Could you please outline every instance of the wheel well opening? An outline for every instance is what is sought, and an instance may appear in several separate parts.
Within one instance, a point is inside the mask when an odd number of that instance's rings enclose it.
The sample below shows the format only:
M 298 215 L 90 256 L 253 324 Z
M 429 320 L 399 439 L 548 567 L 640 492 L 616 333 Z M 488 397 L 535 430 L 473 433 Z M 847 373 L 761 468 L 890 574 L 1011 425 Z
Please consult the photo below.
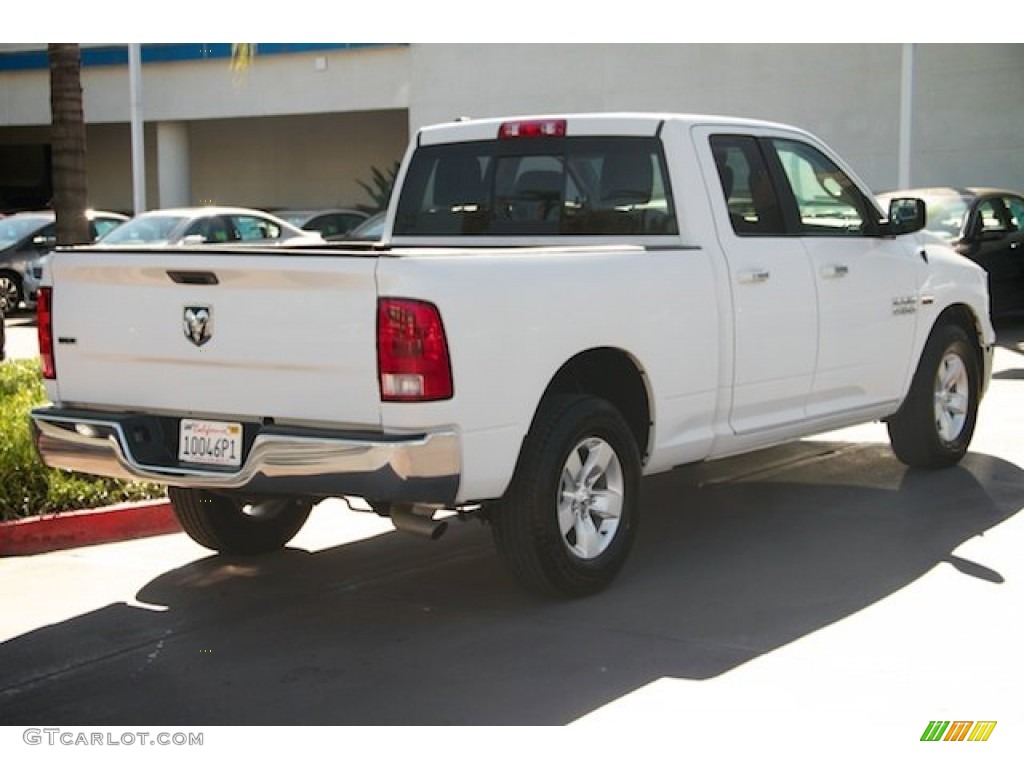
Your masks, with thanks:
M 946 323 L 958 325 L 967 334 L 971 341 L 979 371 L 984 370 L 984 355 L 982 347 L 982 337 L 980 327 L 974 314 L 969 307 L 959 304 L 946 308 L 937 319 L 934 328 Z
M 642 458 L 646 459 L 651 423 L 650 404 L 644 374 L 630 356 L 621 350 L 610 348 L 599 348 L 582 353 L 568 361 L 553 378 L 545 393 L 545 397 L 552 394 L 587 394 L 606 400 L 619 410 L 631 430 Z

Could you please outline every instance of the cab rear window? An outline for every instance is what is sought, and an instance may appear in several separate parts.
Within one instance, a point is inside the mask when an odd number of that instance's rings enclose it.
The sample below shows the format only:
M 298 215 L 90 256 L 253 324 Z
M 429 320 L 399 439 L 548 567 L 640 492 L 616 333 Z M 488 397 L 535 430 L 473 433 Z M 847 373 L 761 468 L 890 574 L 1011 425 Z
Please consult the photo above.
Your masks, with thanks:
M 656 138 L 620 137 L 547 137 L 499 141 L 472 142 L 420 147 L 414 155 L 401 192 L 394 225 L 395 236 L 527 236 L 561 234 L 580 235 L 655 235 L 679 233 L 660 143 Z

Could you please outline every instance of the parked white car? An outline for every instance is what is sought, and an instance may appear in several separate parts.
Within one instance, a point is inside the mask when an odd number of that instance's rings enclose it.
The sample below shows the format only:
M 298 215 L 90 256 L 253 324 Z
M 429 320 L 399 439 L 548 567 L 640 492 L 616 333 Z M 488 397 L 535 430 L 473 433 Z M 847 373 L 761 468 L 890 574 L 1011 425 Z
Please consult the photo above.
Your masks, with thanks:
M 285 245 L 324 242 L 319 233 L 303 230 L 274 215 L 256 209 L 211 206 L 152 210 L 138 215 L 116 230 L 101 238 L 99 242 L 105 246 L 248 245 Z

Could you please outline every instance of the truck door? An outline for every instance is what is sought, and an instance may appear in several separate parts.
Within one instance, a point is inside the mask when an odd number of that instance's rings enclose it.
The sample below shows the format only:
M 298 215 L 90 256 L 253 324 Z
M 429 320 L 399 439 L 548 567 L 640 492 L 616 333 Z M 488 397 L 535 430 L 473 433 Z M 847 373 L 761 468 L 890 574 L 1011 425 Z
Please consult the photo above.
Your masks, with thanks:
M 816 290 L 818 309 L 817 366 L 806 409 L 809 417 L 838 414 L 900 400 L 912 362 L 920 284 L 926 266 L 911 235 L 900 238 L 883 237 L 879 228 L 880 212 L 853 180 L 823 150 L 795 138 L 773 138 L 762 141 L 770 167 L 783 179 L 777 183 L 783 206 L 809 257 Z
M 803 421 L 814 374 L 818 340 L 818 308 L 815 292 L 815 278 L 808 255 L 799 239 L 787 235 L 778 196 L 773 186 L 762 149 L 755 136 L 718 133 L 710 127 L 696 130 L 697 145 L 710 146 L 712 153 L 701 152 L 718 239 L 726 257 L 733 303 L 733 346 L 732 401 L 729 424 L 738 435 Z

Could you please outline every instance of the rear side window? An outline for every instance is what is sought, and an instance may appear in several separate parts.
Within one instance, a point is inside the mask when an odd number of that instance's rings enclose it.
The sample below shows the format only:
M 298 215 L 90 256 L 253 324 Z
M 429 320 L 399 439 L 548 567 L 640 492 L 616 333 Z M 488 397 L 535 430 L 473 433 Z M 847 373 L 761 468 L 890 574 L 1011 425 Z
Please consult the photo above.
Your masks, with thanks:
M 777 196 L 758 142 L 754 137 L 739 135 L 717 135 L 711 137 L 711 145 L 733 231 L 740 236 L 767 235 L 785 235 L 785 226 Z
M 394 235 L 449 236 L 607 235 L 611 234 L 654 235 L 678 233 L 672 199 L 659 140 L 652 138 L 614 137 L 559 137 L 478 142 L 422 147 L 414 155 L 400 197 L 394 227 Z

